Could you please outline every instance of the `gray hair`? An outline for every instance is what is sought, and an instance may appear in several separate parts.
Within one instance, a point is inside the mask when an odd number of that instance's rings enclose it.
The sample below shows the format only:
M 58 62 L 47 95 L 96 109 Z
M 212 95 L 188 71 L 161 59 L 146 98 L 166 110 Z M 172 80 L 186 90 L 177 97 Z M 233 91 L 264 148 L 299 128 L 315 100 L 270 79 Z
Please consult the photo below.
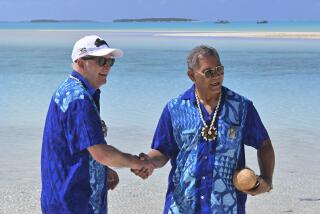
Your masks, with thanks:
M 210 46 L 202 45 L 201 45 L 192 49 L 188 56 L 187 55 L 187 60 L 188 68 L 191 69 L 198 69 L 199 67 L 199 60 L 200 58 L 212 56 L 216 58 L 220 66 L 221 63 L 219 55 L 216 49 Z

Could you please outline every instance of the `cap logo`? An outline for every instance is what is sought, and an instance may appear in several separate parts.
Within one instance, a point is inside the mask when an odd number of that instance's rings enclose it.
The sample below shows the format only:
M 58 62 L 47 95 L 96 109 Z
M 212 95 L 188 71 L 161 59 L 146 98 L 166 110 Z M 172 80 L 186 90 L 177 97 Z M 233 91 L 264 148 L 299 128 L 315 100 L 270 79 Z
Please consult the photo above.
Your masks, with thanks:
M 80 54 L 83 54 L 87 52 L 87 49 L 85 47 L 80 49 Z
M 106 45 L 108 48 L 109 46 L 106 41 L 102 40 L 99 38 L 97 38 L 95 42 L 95 46 L 98 47 L 103 46 L 101 45 Z

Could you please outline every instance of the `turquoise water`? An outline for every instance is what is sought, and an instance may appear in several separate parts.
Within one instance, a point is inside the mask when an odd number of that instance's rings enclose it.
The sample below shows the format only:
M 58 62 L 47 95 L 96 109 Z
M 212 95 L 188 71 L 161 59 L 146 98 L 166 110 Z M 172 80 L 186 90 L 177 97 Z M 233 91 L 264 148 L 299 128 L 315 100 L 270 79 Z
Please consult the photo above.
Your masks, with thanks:
M 268 39 L 245 39 L 162 37 L 154 37 L 149 33 L 125 32 L 88 31 L 32 31 L 28 30 L 2 30 L 0 37 L 0 89 L 1 93 L 0 110 L 0 135 L 1 155 L 0 184 L 9 184 L 33 182 L 39 184 L 40 180 L 39 170 L 42 130 L 51 95 L 56 88 L 71 72 L 71 63 L 70 54 L 74 41 L 84 35 L 96 33 L 105 38 L 111 46 L 123 49 L 126 55 L 117 61 L 108 79 L 108 84 L 102 87 L 101 106 L 101 114 L 110 126 L 107 142 L 123 150 L 134 153 L 148 150 L 157 121 L 167 100 L 178 95 L 192 85 L 186 74 L 185 56 L 195 45 L 206 44 L 216 47 L 220 53 L 222 62 L 225 66 L 225 85 L 251 99 L 257 108 L 279 153 L 289 154 L 294 151 L 301 151 L 300 159 L 290 158 L 290 164 L 301 164 L 301 159 L 310 160 L 310 165 L 317 164 L 311 160 L 320 152 L 318 145 L 320 121 L 320 94 L 320 40 Z M 278 167 L 285 169 L 289 167 L 280 161 Z M 279 160 L 290 157 L 279 155 Z M 186 27 L 182 23 L 181 28 Z
M 0 22 L 0 29 L 69 29 L 80 29 L 91 30 L 95 29 L 104 30 L 178 30 L 201 31 L 307 31 L 320 32 L 320 22 L 315 21 L 313 22 L 298 22 L 294 21 L 280 22 L 270 22 L 266 24 L 256 24 L 256 22 L 231 22 L 227 24 L 217 24 L 212 21 L 202 21 L 200 22 L 146 22 L 140 23 L 136 22 L 126 23 L 100 22 L 90 22 L 84 23 L 80 22 L 76 22 L 48 23 L 39 23 L 17 22 Z

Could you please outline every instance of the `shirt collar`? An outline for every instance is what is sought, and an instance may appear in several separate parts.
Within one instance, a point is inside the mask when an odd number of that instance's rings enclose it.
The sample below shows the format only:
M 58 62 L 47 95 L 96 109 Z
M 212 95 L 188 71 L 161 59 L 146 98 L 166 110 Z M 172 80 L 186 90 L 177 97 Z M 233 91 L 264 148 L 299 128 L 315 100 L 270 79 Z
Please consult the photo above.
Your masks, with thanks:
M 197 102 L 195 96 L 195 85 L 193 84 L 191 88 L 190 88 L 186 91 L 183 93 L 181 98 L 185 100 L 191 99 L 190 100 L 190 102 L 196 104 Z M 223 103 L 223 102 L 225 95 L 226 89 L 223 85 L 222 87 L 222 94 L 221 103 L 220 105 L 224 104 Z
M 183 99 L 185 100 L 190 99 L 191 102 L 195 104 L 196 104 L 195 91 L 195 85 L 193 84 L 191 88 L 190 87 L 187 91 L 186 90 L 182 96 L 182 100 Z
M 72 76 L 80 80 L 83 85 L 87 90 L 92 97 L 97 91 L 98 93 L 99 94 L 100 94 L 100 90 L 98 89 L 93 88 L 87 80 L 79 73 L 74 70 L 73 70 L 71 74 L 71 76 Z

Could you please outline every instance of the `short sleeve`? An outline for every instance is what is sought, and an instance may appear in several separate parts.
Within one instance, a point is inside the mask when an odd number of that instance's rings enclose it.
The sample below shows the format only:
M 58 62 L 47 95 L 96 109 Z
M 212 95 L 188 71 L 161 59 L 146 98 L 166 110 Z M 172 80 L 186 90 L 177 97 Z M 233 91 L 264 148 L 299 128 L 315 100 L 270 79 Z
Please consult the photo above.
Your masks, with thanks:
M 65 132 L 68 144 L 69 149 L 72 154 L 79 152 L 91 146 L 98 144 L 102 144 L 106 143 L 104 137 L 102 130 L 101 124 L 101 120 L 97 111 L 91 100 L 84 98 L 86 99 L 79 99 L 71 102 L 69 107 L 65 114 Z
M 177 153 L 178 149 L 177 145 L 174 139 L 173 132 L 172 122 L 170 113 L 168 107 L 169 106 L 165 106 L 160 118 L 154 135 L 153 140 L 151 147 L 151 148 L 159 151 L 163 154 L 170 158 L 171 158 Z
M 247 113 L 245 121 L 244 130 L 243 137 L 244 135 L 244 144 L 250 146 L 255 147 L 253 148 L 259 149 L 264 141 L 269 139 L 269 137 L 268 133 L 261 120 L 259 115 L 252 102 L 249 102 L 248 105 Z

